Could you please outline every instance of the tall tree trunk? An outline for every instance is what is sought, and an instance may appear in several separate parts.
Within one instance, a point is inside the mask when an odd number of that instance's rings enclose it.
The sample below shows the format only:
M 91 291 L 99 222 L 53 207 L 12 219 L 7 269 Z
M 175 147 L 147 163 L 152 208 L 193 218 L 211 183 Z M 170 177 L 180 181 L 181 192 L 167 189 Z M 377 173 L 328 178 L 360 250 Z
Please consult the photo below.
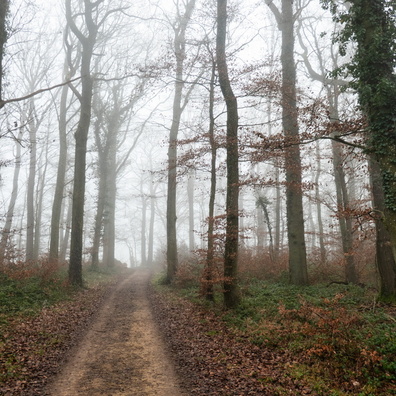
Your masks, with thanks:
M 93 54 L 93 50 L 98 30 L 98 26 L 93 22 L 92 12 L 93 8 L 98 6 L 98 3 L 84 2 L 85 12 L 85 21 L 88 32 L 86 36 L 78 29 L 74 22 L 71 12 L 71 0 L 66 0 L 66 11 L 67 21 L 72 31 L 79 40 L 82 46 L 81 67 L 81 94 L 79 94 L 80 108 L 80 115 L 75 135 L 75 152 L 73 198 L 71 235 L 69 277 L 70 283 L 77 286 L 83 286 L 82 270 L 83 234 L 84 214 L 86 163 L 87 144 L 89 128 L 91 120 L 93 87 L 93 80 L 91 74 L 91 63 Z
M 52 209 L 50 239 L 49 259 L 52 261 L 58 260 L 59 256 L 59 249 L 60 227 L 62 205 L 64 197 L 64 195 L 67 162 L 67 130 L 66 132 L 67 122 L 66 118 L 67 112 L 67 99 L 69 87 L 66 84 L 62 89 L 60 104 L 58 125 L 59 131 L 59 153 L 56 184 Z
M 192 252 L 195 250 L 195 243 L 194 218 L 195 214 L 194 207 L 194 199 L 195 177 L 195 170 L 191 169 L 188 175 L 188 181 L 187 192 L 188 198 L 189 220 L 189 251 Z
M 3 99 L 3 88 L 4 66 L 4 61 L 5 45 L 8 38 L 7 19 L 8 14 L 9 10 L 9 0 L 2 0 L 0 3 L 0 110 L 4 106 Z
M 349 22 L 349 28 L 355 33 L 353 37 L 357 39 L 357 49 L 355 57 L 355 77 L 358 81 L 359 102 L 368 119 L 370 134 L 369 148 L 374 154 L 379 164 L 382 175 L 385 207 L 384 220 L 389 232 L 394 258 L 396 262 L 396 163 L 395 159 L 396 145 L 396 92 L 395 53 L 396 31 L 394 17 L 395 5 L 384 1 L 363 0 L 359 1 L 352 1 L 349 12 L 352 16 Z M 396 295 L 392 296 L 396 300 Z
M 280 253 L 281 229 L 281 194 L 280 177 L 280 173 L 278 161 L 275 161 L 275 184 L 276 182 L 275 189 L 275 218 L 274 253 L 274 261 L 276 264 L 279 260 Z
M 208 228 L 207 232 L 208 236 L 206 260 L 203 277 L 203 293 L 208 301 L 214 301 L 213 287 L 214 255 L 215 251 L 214 238 L 214 224 L 216 188 L 217 179 L 216 174 L 217 146 L 215 138 L 215 128 L 214 105 L 215 77 L 216 79 L 216 65 L 214 60 L 212 60 L 212 66 L 209 90 L 209 131 L 208 131 L 211 154 L 210 189 L 209 197 L 208 220 Z
M 342 160 L 342 149 L 339 142 L 332 140 L 333 165 L 336 188 L 337 207 L 339 214 L 338 218 L 341 234 L 343 251 L 345 259 L 345 276 L 347 282 L 358 283 L 358 278 L 355 266 L 353 250 L 353 238 L 352 219 L 346 212 L 349 207 L 349 200 Z
M 14 171 L 12 189 L 11 196 L 7 211 L 5 223 L 2 233 L 0 244 L 0 265 L 2 265 L 6 256 L 6 251 L 8 247 L 9 240 L 14 212 L 15 205 L 18 194 L 18 186 L 19 176 L 21 165 L 21 141 L 23 134 L 23 128 L 21 125 L 18 129 L 18 136 L 15 142 L 16 149 L 15 160 L 15 167 Z
M 28 118 L 30 149 L 29 170 L 27 192 L 27 220 L 26 243 L 26 261 L 32 261 L 35 259 L 34 254 L 34 239 L 35 221 L 34 198 L 37 158 L 37 131 L 35 122 L 33 118 L 34 116 L 33 108 L 34 104 L 30 101 L 29 108 L 29 113 Z
M 396 292 L 396 265 L 392 250 L 389 232 L 383 221 L 383 214 L 385 210 L 385 201 L 382 183 L 381 171 L 378 162 L 376 162 L 374 158 L 370 158 L 370 178 L 372 190 L 373 206 L 376 213 L 375 217 L 376 233 L 376 263 L 379 274 L 380 286 L 380 298 L 385 301 L 394 299 Z
M 99 266 L 99 253 L 104 221 L 104 217 L 105 203 L 107 191 L 107 182 L 108 178 L 107 174 L 108 148 L 108 144 L 103 144 L 101 140 L 101 125 L 103 122 L 103 113 L 99 107 L 95 105 L 98 104 L 95 100 L 94 107 L 96 112 L 96 119 L 94 129 L 95 140 L 98 152 L 98 161 L 97 165 L 98 169 L 98 175 L 99 181 L 97 197 L 97 203 L 94 227 L 93 238 L 91 253 L 91 265 L 92 269 L 97 270 Z
M 318 228 L 319 237 L 320 257 L 321 264 L 325 264 L 326 260 L 326 251 L 324 237 L 324 231 L 322 215 L 322 206 L 320 196 L 320 191 L 319 184 L 321 176 L 321 165 L 320 150 L 319 143 L 317 140 L 316 145 L 316 155 L 317 169 L 315 179 L 315 197 L 317 214 Z
M 104 233 L 103 248 L 103 260 L 106 265 L 110 267 L 113 267 L 115 263 L 115 212 L 116 208 L 117 172 L 116 166 L 117 138 L 116 140 L 118 130 L 117 117 L 115 116 L 113 120 L 109 124 L 109 129 L 111 132 L 108 137 L 107 179 L 106 184 L 105 205 L 104 210 L 107 216 L 107 220 L 104 224 L 104 228 L 103 233 Z
M 302 199 L 302 173 L 300 152 L 300 148 L 298 144 L 299 136 L 296 97 L 296 70 L 294 58 L 294 26 L 293 3 L 289 0 L 282 0 L 282 20 L 281 24 L 282 40 L 281 62 L 282 64 L 282 118 L 283 128 L 286 140 L 285 159 L 287 224 L 288 232 L 289 262 L 290 280 L 292 284 L 301 285 L 308 285 L 304 222 Z
M 45 149 L 45 153 L 44 168 L 41 172 L 41 168 L 38 173 L 38 180 L 36 192 L 36 199 L 35 222 L 34 245 L 34 260 L 38 259 L 40 252 L 41 237 L 42 223 L 43 204 L 45 184 L 48 165 L 49 161 L 48 160 L 49 142 L 50 140 L 47 134 L 47 141 Z
M 104 209 L 105 205 L 106 189 L 106 173 L 101 171 L 99 178 L 99 185 L 97 199 L 97 206 L 95 218 L 94 230 L 92 247 L 91 256 L 91 265 L 94 270 L 98 269 L 99 265 L 99 252 L 103 226 Z
M 151 189 L 150 200 L 150 218 L 149 227 L 148 246 L 148 250 L 147 261 L 149 266 L 153 266 L 154 252 L 154 235 L 155 213 L 155 200 L 154 193 L 153 189 Z
M 256 228 L 256 235 L 257 241 L 256 245 L 257 249 L 257 255 L 261 257 L 263 256 L 265 243 L 265 233 L 266 235 L 264 223 L 265 225 L 264 215 L 262 209 L 258 206 L 256 206 L 256 220 L 257 224 L 255 228 Z
M 146 238 L 146 231 L 147 211 L 147 198 L 143 193 L 141 197 L 142 199 L 142 216 L 141 237 L 141 265 L 143 266 L 147 266 L 147 260 L 146 249 L 147 245 Z
M 239 223 L 238 202 L 239 188 L 238 123 L 238 110 L 237 101 L 231 86 L 226 59 L 227 12 L 227 0 L 217 0 L 217 26 L 216 47 L 217 65 L 220 85 L 227 109 L 227 129 L 226 146 L 227 156 L 226 160 L 227 174 L 226 220 L 226 234 L 224 258 L 224 302 L 226 308 L 235 308 L 239 303 L 240 299 L 237 278 L 239 232 Z
M 175 29 L 174 48 L 176 59 L 175 90 L 173 104 L 173 113 L 169 139 L 168 156 L 168 174 L 167 197 L 167 213 L 166 217 L 167 225 L 167 282 L 171 282 L 176 274 L 178 264 L 176 223 L 177 218 L 176 203 L 176 192 L 177 182 L 176 178 L 177 172 L 176 166 L 177 158 L 177 141 L 182 112 L 182 98 L 184 83 L 183 77 L 184 69 L 184 63 L 186 55 L 186 47 L 185 37 L 187 26 L 195 6 L 195 0 L 189 0 L 185 6 L 185 12 L 177 22 L 178 26 Z
M 67 248 L 69 244 L 70 233 L 71 229 L 72 211 L 72 197 L 70 196 L 65 200 L 67 203 L 67 212 L 64 224 L 65 231 L 63 237 L 60 242 L 60 248 L 59 259 L 61 263 L 65 262 L 66 260 Z

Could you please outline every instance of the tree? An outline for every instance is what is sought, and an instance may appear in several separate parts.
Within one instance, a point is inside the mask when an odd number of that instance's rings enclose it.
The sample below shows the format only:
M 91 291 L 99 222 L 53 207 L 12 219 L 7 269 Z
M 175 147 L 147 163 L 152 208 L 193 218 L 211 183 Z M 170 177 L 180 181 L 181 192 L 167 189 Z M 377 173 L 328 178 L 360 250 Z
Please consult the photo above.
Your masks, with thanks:
M 240 298 L 237 279 L 238 252 L 239 234 L 239 215 L 238 211 L 239 181 L 238 128 L 238 109 L 237 100 L 231 86 L 228 70 L 226 55 L 227 19 L 227 0 L 217 0 L 217 24 L 216 47 L 216 59 L 220 86 L 226 104 L 227 114 L 227 123 L 226 148 L 227 156 L 226 160 L 227 176 L 226 219 L 226 235 L 224 255 L 224 289 L 223 293 L 225 306 L 228 308 L 234 308 L 239 304 Z
M 277 8 L 271 0 L 266 0 L 266 2 L 276 18 L 278 27 L 282 34 L 282 48 L 281 53 L 282 75 L 282 117 L 283 131 L 286 139 L 285 158 L 286 188 L 286 202 L 289 255 L 289 264 L 290 280 L 292 284 L 302 285 L 306 285 L 308 280 L 304 224 L 302 197 L 302 173 L 299 142 L 298 113 L 296 99 L 296 72 L 294 56 L 294 24 L 295 16 L 293 12 L 293 2 L 289 0 L 282 0 L 281 5 L 281 11 Z
M 350 85 L 357 91 L 361 110 L 367 118 L 369 136 L 367 150 L 378 163 L 383 185 L 384 197 L 382 218 L 388 230 L 392 248 L 394 261 L 392 265 L 387 264 L 379 271 L 392 279 L 392 288 L 388 290 L 387 297 L 396 298 L 396 269 L 394 264 L 396 256 L 396 103 L 396 18 L 396 3 L 391 0 L 354 0 L 349 2 L 347 7 L 343 10 L 335 0 L 323 0 L 324 5 L 330 8 L 336 21 L 343 24 L 343 28 L 337 37 L 340 47 L 340 55 L 345 55 L 348 42 L 356 42 L 356 48 L 351 60 L 337 72 L 354 78 Z M 376 208 L 381 208 L 382 201 L 373 202 Z M 380 195 L 374 194 L 374 199 Z
M 10 238 L 11 231 L 14 212 L 16 202 L 18 193 L 19 177 L 21 166 L 21 142 L 23 134 L 24 128 L 24 121 L 22 121 L 22 125 L 18 127 L 18 135 L 15 141 L 15 166 L 14 170 L 11 196 L 6 215 L 5 225 L 2 231 L 2 234 L 0 242 L 0 265 L 4 264 L 4 261 L 6 257 L 6 252 Z
M 58 117 L 59 139 L 59 153 L 57 174 L 51 219 L 51 228 L 49 258 L 51 260 L 59 260 L 59 254 L 60 225 L 62 205 L 64 198 L 64 196 L 68 151 L 67 136 L 67 117 L 68 103 L 69 87 L 65 84 L 61 89 L 61 97 L 59 105 Z M 66 82 L 70 77 L 75 75 L 78 62 L 79 64 L 79 56 L 75 60 L 77 64 L 73 64 L 72 55 L 72 44 L 69 42 L 70 30 L 67 25 L 64 32 L 64 43 L 66 51 L 66 56 L 63 73 L 64 73 L 63 79 Z
M 3 59 L 4 61 L 5 45 L 8 39 L 7 18 L 9 10 L 9 0 L 2 0 L 0 3 L 0 109 L 4 104 L 2 103 L 3 93 L 3 82 L 4 68 L 4 64 Z
M 69 280 L 73 285 L 82 286 L 83 282 L 82 277 L 82 260 L 83 238 L 84 211 L 86 158 L 88 133 L 91 120 L 93 85 L 93 78 L 91 74 L 91 64 L 93 56 L 93 51 L 100 25 L 103 25 L 103 20 L 97 22 L 97 17 L 92 14 L 99 12 L 98 9 L 104 0 L 99 0 L 93 3 L 88 0 L 84 0 L 83 11 L 72 12 L 71 0 L 66 0 L 66 17 L 69 27 L 80 43 L 82 52 L 81 57 L 81 92 L 73 89 L 80 102 L 80 113 L 77 128 L 74 136 L 75 140 L 74 184 L 73 193 L 72 222 L 70 256 L 69 275 Z M 76 23 L 76 18 L 82 18 L 84 26 L 79 28 Z
M 195 0 L 188 0 L 185 4 L 185 9 L 183 14 L 177 9 L 179 17 L 173 27 L 174 31 L 174 39 L 173 43 L 176 62 L 175 82 L 174 85 L 175 89 L 173 103 L 173 109 L 172 122 L 170 130 L 168 152 L 168 182 L 167 205 L 167 282 L 172 282 L 178 266 L 177 243 L 176 221 L 177 219 L 176 206 L 177 168 L 177 143 L 178 135 L 182 113 L 188 102 L 188 95 L 183 99 L 183 89 L 185 85 L 184 76 L 184 65 L 186 57 L 186 30 L 195 6 Z
M 299 21 L 298 35 L 299 43 L 304 52 L 301 55 L 309 75 L 314 80 L 321 82 L 325 89 L 328 105 L 328 115 L 332 130 L 331 137 L 332 160 L 336 193 L 337 211 L 337 215 L 341 236 L 342 245 L 345 261 L 345 282 L 358 283 L 358 275 L 356 270 L 354 250 L 354 226 L 351 211 L 351 201 L 350 197 L 351 193 L 348 188 L 346 177 L 345 164 L 345 144 L 337 140 L 343 133 L 337 129 L 337 124 L 340 120 L 340 104 L 342 89 L 346 85 L 346 81 L 328 76 L 326 61 L 323 48 L 321 48 L 315 31 L 312 32 L 313 39 L 310 40 L 310 46 L 313 50 L 318 60 L 318 64 L 319 72 L 315 71 L 314 67 L 308 56 L 308 49 L 303 39 L 302 20 Z M 331 46 L 328 58 L 331 68 L 338 68 L 339 56 Z
M 213 273 L 214 269 L 215 247 L 214 224 L 215 226 L 215 208 L 216 186 L 217 180 L 216 171 L 217 167 L 216 163 L 217 157 L 217 143 L 215 137 L 215 120 L 214 111 L 215 93 L 216 71 L 216 63 L 212 51 L 209 50 L 208 53 L 211 58 L 211 73 L 209 87 L 209 124 L 208 131 L 211 154 L 210 175 L 210 187 L 208 213 L 208 224 L 207 239 L 208 237 L 206 260 L 204 271 L 203 292 L 207 300 L 212 301 L 214 300 L 213 289 Z

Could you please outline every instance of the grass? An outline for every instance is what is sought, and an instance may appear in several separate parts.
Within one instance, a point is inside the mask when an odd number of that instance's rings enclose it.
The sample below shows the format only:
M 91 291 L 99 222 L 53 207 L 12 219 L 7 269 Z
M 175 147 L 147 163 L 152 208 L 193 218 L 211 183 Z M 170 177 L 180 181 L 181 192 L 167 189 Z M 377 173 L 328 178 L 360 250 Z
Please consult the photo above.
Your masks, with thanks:
M 67 299 L 71 298 L 77 290 L 69 285 L 67 278 L 67 270 L 65 267 L 57 268 L 47 268 L 43 265 L 28 266 L 22 265 L 21 267 L 8 270 L 7 273 L 0 273 L 0 324 L 6 324 L 10 320 L 16 316 L 23 315 L 34 315 L 39 312 L 45 307 Z M 117 277 L 121 269 L 104 269 L 97 271 L 91 271 L 85 268 L 83 273 L 85 287 L 95 287 L 102 283 L 108 282 Z
M 285 367 L 284 374 L 298 380 L 302 380 L 320 395 L 357 395 L 361 396 L 396 395 L 396 306 L 377 302 L 377 291 L 357 286 L 333 284 L 329 286 L 319 285 L 304 287 L 293 286 L 282 282 L 273 282 L 251 279 L 241 284 L 242 302 L 235 310 L 223 311 L 221 300 L 212 305 L 198 299 L 197 287 L 176 288 L 178 294 L 196 303 L 204 304 L 209 309 L 216 311 L 230 328 L 236 329 L 254 345 L 264 348 L 271 348 L 288 353 L 293 357 L 291 367 Z

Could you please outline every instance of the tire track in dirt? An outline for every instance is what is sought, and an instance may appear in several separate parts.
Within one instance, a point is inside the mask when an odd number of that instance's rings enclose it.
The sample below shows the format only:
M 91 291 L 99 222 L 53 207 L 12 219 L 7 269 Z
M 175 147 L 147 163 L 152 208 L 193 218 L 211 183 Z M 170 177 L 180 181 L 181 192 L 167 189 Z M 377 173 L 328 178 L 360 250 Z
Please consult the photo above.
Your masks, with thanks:
M 151 311 L 147 295 L 147 286 L 150 273 L 146 270 L 138 269 L 116 287 L 102 307 L 98 317 L 67 364 L 48 389 L 49 394 L 55 396 L 98 395 L 124 396 L 128 395 L 139 396 L 182 396 L 172 365 L 155 324 Z

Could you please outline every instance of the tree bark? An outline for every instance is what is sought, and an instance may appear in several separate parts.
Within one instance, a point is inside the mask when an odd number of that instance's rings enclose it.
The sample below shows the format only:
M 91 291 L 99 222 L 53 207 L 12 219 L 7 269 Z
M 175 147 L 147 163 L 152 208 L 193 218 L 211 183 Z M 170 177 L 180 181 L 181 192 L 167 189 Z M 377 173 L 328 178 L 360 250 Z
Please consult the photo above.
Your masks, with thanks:
M 83 229 L 84 219 L 85 183 L 86 156 L 87 146 L 87 140 L 90 122 L 91 113 L 92 81 L 90 75 L 82 78 L 82 82 L 84 89 L 83 99 L 81 101 L 81 112 L 79 121 L 75 135 L 75 148 L 74 181 L 73 191 L 72 210 L 71 240 L 70 251 L 69 280 L 71 284 L 82 287 L 83 283 L 82 274 Z M 83 60 L 83 63 L 91 61 L 87 59 Z
M 66 0 L 66 12 L 67 20 L 72 32 L 76 35 L 82 46 L 81 69 L 81 92 L 78 97 L 80 102 L 80 115 L 75 135 L 75 152 L 73 198 L 70 253 L 69 276 L 69 280 L 71 284 L 82 287 L 83 283 L 82 274 L 83 229 L 84 219 L 84 213 L 86 165 L 87 142 L 92 110 L 93 80 L 91 74 L 91 63 L 93 55 L 93 50 L 98 30 L 98 26 L 94 24 L 92 12 L 94 8 L 98 6 L 101 1 L 94 3 L 84 2 L 84 8 L 85 21 L 88 32 L 86 36 L 78 29 L 74 22 L 71 12 L 71 0 Z
M 147 197 L 143 194 L 141 195 L 142 201 L 142 216 L 141 237 L 141 265 L 143 266 L 147 266 L 147 259 L 146 250 L 147 244 L 146 239 L 146 235 L 147 203 Z
M 41 238 L 42 230 L 42 219 L 44 194 L 44 190 L 46 179 L 47 170 L 49 161 L 48 157 L 49 147 L 49 140 L 50 142 L 49 134 L 47 134 L 47 139 L 45 150 L 45 157 L 44 161 L 43 170 L 39 169 L 38 174 L 36 192 L 35 226 L 34 239 L 34 248 L 33 252 L 34 256 L 34 260 L 38 260 L 40 253 Z
M 155 213 L 155 187 L 154 189 L 153 181 L 152 170 L 150 170 L 150 219 L 149 226 L 148 249 L 148 254 L 147 258 L 149 267 L 153 265 L 154 253 L 154 235 Z
M 214 292 L 213 288 L 215 247 L 214 240 L 214 224 L 216 189 L 217 178 L 216 176 L 217 144 L 215 138 L 215 128 L 214 105 L 215 82 L 216 74 L 216 64 L 214 60 L 212 60 L 212 66 L 210 83 L 209 88 L 209 128 L 208 132 L 211 154 L 210 187 L 208 213 L 208 228 L 207 232 L 208 236 L 206 260 L 203 277 L 202 293 L 208 301 L 214 301 Z
M 3 98 L 3 88 L 4 66 L 4 61 L 5 45 L 8 38 L 7 19 L 8 14 L 9 10 L 9 0 L 2 0 L 0 3 L 0 108 L 4 107 Z
M 21 125 L 18 129 L 18 136 L 15 142 L 16 149 L 15 160 L 15 167 L 14 171 L 12 189 L 11 196 L 7 211 L 5 223 L 2 233 L 0 244 L 0 265 L 4 264 L 4 261 L 6 257 L 6 252 L 8 247 L 12 224 L 14 214 L 14 210 L 16 201 L 18 194 L 18 186 L 19 176 L 21 165 L 21 141 L 23 134 L 23 128 Z
M 189 224 L 189 251 L 192 252 L 195 250 L 195 233 L 194 218 L 195 214 L 194 209 L 194 199 L 195 177 L 195 170 L 191 168 L 188 175 L 187 188 L 188 202 Z
M 224 258 L 224 290 L 223 294 L 224 298 L 224 303 L 226 308 L 234 308 L 239 304 L 240 300 L 237 278 L 238 255 L 239 233 L 239 209 L 238 205 L 239 187 L 238 122 L 238 111 L 237 100 L 231 87 L 226 58 L 227 13 L 227 0 L 217 0 L 217 27 L 216 48 L 217 64 L 220 86 L 226 104 L 227 112 L 227 129 L 226 146 L 227 156 L 226 160 L 227 176 L 226 219 L 226 234 Z
M 28 118 L 29 138 L 30 146 L 29 169 L 27 192 L 27 220 L 26 243 L 26 261 L 32 261 L 35 259 L 34 254 L 34 241 L 35 221 L 34 198 L 35 196 L 34 191 L 36 174 L 37 156 L 37 128 L 34 119 L 33 102 L 31 101 L 28 106 L 29 106 Z
M 67 161 L 67 130 L 66 132 L 67 122 L 66 118 L 67 112 L 67 99 L 69 87 L 66 84 L 62 89 L 60 104 L 58 125 L 59 129 L 59 153 L 56 184 L 52 209 L 50 239 L 49 259 L 56 262 L 59 258 L 59 248 L 60 226 L 62 206 L 64 195 L 66 173 Z
M 305 239 L 304 220 L 302 198 L 302 173 L 300 152 L 298 123 L 296 99 L 296 70 L 294 58 L 294 26 L 293 3 L 289 0 L 282 0 L 282 14 L 280 26 L 282 35 L 282 49 L 281 53 L 282 75 L 282 122 L 286 141 L 285 158 L 286 188 L 286 201 L 289 256 L 289 264 L 290 280 L 292 284 L 300 285 L 304 285 L 308 284 L 308 280 Z
M 167 227 L 167 282 L 171 283 L 177 271 L 178 263 L 176 222 L 177 218 L 176 204 L 177 172 L 176 166 L 177 158 L 177 142 L 182 112 L 182 98 L 184 83 L 183 77 L 184 71 L 184 63 L 186 55 L 185 48 L 186 44 L 185 37 L 187 26 L 195 6 L 195 0 L 189 0 L 186 4 L 184 14 L 177 23 L 175 29 L 174 48 L 176 59 L 175 90 L 173 104 L 173 113 L 169 139 L 168 154 L 168 173 L 167 196 L 167 213 L 166 217 Z
M 380 286 L 380 299 L 384 301 L 392 300 L 396 294 L 396 263 L 393 255 L 389 232 L 384 223 L 383 214 L 385 210 L 385 202 L 381 172 L 378 162 L 372 157 L 369 164 L 370 168 L 370 178 L 372 190 L 373 207 L 375 211 L 376 239 L 376 263 L 379 274 Z
M 320 198 L 320 191 L 319 184 L 321 176 L 321 163 L 319 143 L 318 141 L 316 144 L 316 151 L 317 169 L 315 179 L 315 197 L 317 213 L 318 229 L 319 238 L 320 258 L 321 264 L 326 264 L 326 251 L 324 237 L 324 232 L 322 214 L 322 206 Z

